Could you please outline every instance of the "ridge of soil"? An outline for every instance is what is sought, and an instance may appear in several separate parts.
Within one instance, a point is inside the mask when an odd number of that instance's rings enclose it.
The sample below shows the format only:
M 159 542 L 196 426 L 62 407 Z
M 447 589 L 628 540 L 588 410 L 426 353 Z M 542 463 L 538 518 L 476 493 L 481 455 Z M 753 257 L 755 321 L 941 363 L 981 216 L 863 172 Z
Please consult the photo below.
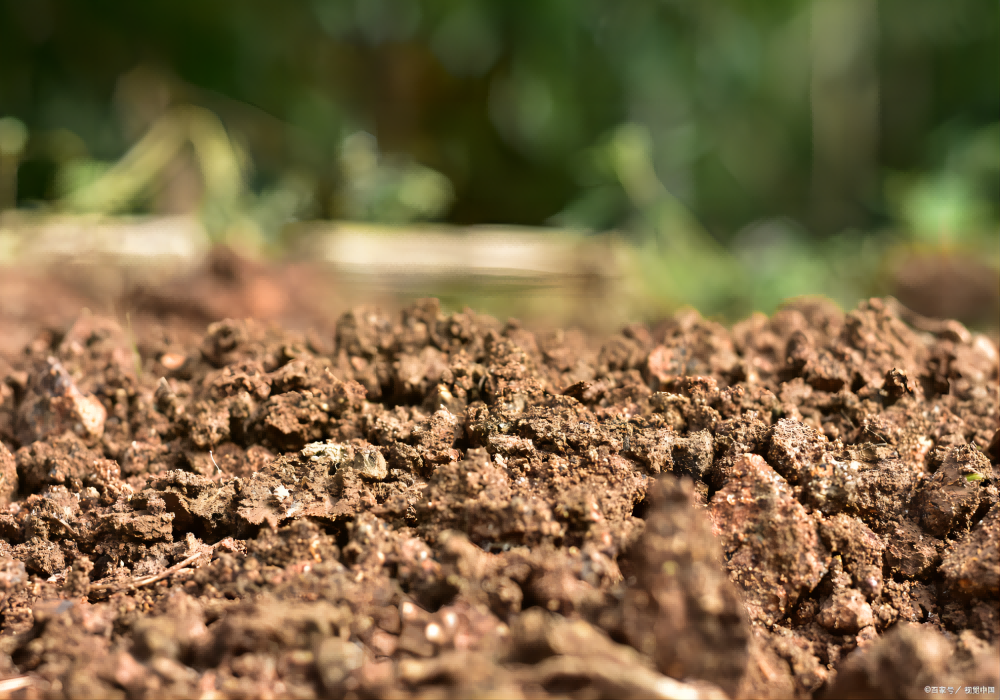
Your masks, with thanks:
M 133 336 L 112 319 L 85 312 L 64 332 L 39 332 L 19 356 L 0 360 L 0 690 L 28 697 L 377 697 L 634 698 L 925 697 L 924 686 L 1000 686 L 1000 511 L 998 489 L 1000 371 L 996 345 L 955 322 L 916 322 L 890 300 L 872 299 L 846 314 L 820 301 L 796 301 L 769 318 L 758 314 L 728 329 L 688 311 L 656 326 L 631 324 L 596 347 L 579 331 L 535 332 L 468 311 L 447 315 L 429 298 L 391 316 L 367 307 L 345 313 L 331 332 L 292 332 L 258 320 L 215 321 L 200 338 L 164 323 Z

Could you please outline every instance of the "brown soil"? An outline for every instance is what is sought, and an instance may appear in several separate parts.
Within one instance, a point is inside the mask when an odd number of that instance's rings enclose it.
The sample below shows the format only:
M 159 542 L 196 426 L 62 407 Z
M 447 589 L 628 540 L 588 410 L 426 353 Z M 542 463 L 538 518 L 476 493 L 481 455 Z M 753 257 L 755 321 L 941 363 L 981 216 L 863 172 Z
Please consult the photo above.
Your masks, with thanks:
M 636 324 L 601 342 L 571 331 L 535 332 L 472 312 L 447 315 L 430 299 L 390 316 L 368 308 L 345 313 L 330 327 L 286 291 L 286 307 L 258 309 L 231 284 L 233 314 L 275 318 L 296 307 L 300 321 L 281 327 L 258 320 L 215 321 L 201 334 L 195 328 L 226 310 L 219 297 L 144 297 L 135 333 L 98 313 L 38 329 L 21 353 L 0 359 L 0 697 L 355 697 L 626 698 L 935 697 L 924 688 L 997 687 L 1000 632 L 998 353 L 994 343 L 954 322 L 931 323 L 877 298 L 846 314 L 820 302 L 796 302 L 769 318 L 757 315 L 728 329 L 687 312 L 652 328 Z

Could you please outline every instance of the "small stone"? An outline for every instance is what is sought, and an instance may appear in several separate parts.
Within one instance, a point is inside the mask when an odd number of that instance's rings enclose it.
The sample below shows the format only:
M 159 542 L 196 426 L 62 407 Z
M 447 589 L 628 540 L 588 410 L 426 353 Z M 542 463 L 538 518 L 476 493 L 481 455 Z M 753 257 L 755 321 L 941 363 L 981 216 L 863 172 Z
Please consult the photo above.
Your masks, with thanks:
M 380 481 L 385 479 L 388 475 L 388 471 L 385 459 L 377 447 L 369 445 L 357 450 L 354 457 L 353 464 L 354 469 L 363 477 L 371 480 Z
M 347 454 L 347 447 L 342 444 L 328 441 L 326 442 L 315 442 L 305 445 L 301 450 L 301 454 L 306 457 L 315 462 L 329 459 L 334 465 L 338 465 L 343 462 Z
M 57 359 L 49 357 L 48 367 L 23 403 L 18 415 L 18 440 L 24 445 L 69 431 L 74 433 L 91 446 L 103 436 L 107 412 L 101 401 L 91 394 L 85 394 L 79 390 L 69 373 Z
M 172 353 L 168 352 L 160 356 L 159 361 L 167 370 L 174 371 L 180 368 L 185 363 L 187 359 L 185 355 L 178 353 Z
M 856 633 L 873 623 L 874 619 L 872 609 L 861 592 L 852 588 L 839 590 L 830 598 L 823 603 L 816 618 L 821 626 L 830 631 L 846 633 Z

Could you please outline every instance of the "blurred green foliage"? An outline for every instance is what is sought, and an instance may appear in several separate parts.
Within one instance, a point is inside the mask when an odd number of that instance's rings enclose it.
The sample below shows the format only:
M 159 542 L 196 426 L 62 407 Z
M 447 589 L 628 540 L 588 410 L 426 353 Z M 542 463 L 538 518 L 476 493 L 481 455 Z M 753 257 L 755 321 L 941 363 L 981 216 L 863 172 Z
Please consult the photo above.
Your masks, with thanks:
M 634 237 L 655 295 L 712 310 L 743 312 L 801 292 L 825 293 L 843 301 L 877 290 L 877 254 L 897 243 L 994 248 L 1000 219 L 1000 4 L 978 0 L 725 0 L 706 2 L 562 0 L 316 0 L 273 4 L 257 0 L 92 2 L 0 0 L 0 116 L 9 115 L 0 137 L 15 142 L 23 124 L 31 136 L 17 148 L 15 180 L 18 206 L 172 212 L 201 206 L 213 230 L 250 228 L 272 238 L 286 221 L 317 216 L 400 223 L 422 220 L 552 225 L 588 231 L 619 229 Z M 201 109 L 198 123 L 177 117 L 181 108 Z M 199 123 L 212 132 L 199 141 Z

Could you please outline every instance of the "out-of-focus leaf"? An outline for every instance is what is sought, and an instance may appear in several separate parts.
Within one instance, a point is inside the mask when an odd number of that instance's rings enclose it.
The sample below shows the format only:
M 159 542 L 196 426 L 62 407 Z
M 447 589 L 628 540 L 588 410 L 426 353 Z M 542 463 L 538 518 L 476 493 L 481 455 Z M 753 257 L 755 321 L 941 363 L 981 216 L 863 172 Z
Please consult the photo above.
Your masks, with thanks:
M 457 76 L 480 76 L 491 68 L 499 56 L 502 47 L 496 24 L 489 16 L 484 5 L 476 2 L 462 2 L 449 12 L 431 36 L 431 47 L 450 73 Z
M 24 123 L 15 117 L 8 116 L 0 118 L 0 156 L 14 156 L 18 155 L 23 151 L 28 139 L 28 130 Z
M 377 141 L 370 134 L 359 132 L 345 139 L 341 152 L 341 166 L 346 184 L 339 196 L 339 208 L 346 217 L 354 220 L 387 223 L 404 223 L 439 218 L 453 201 L 454 193 L 450 181 L 439 172 L 406 158 L 384 158 L 379 155 Z

